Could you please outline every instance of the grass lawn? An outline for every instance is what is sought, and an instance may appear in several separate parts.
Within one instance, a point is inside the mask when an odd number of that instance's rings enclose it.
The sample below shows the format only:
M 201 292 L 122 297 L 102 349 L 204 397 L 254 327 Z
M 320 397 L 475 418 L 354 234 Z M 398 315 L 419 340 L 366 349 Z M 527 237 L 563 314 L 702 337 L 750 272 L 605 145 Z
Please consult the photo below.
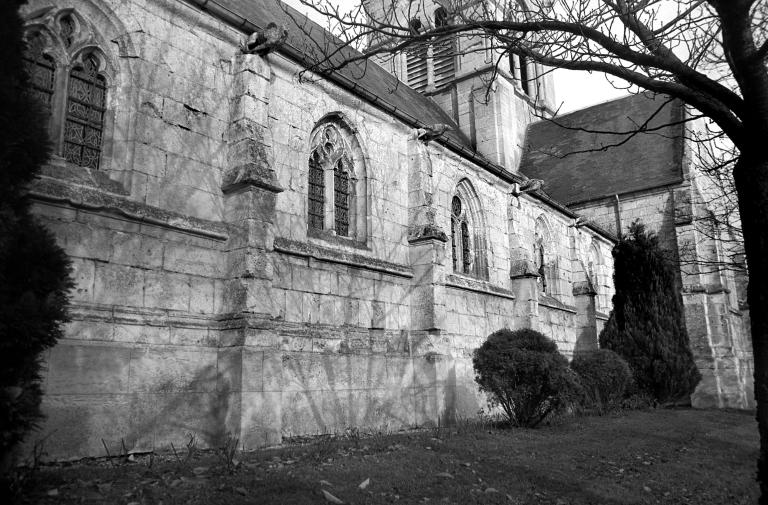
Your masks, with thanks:
M 758 449 L 758 435 L 752 413 L 682 410 L 634 411 L 612 416 L 576 418 L 560 424 L 534 430 L 485 428 L 477 425 L 463 425 L 458 428 L 339 440 L 322 440 L 312 443 L 237 455 L 241 464 L 230 472 L 223 456 L 212 451 L 198 451 L 187 461 L 170 453 L 154 457 L 151 465 L 147 455 L 133 461 L 87 460 L 72 464 L 42 467 L 32 479 L 26 498 L 29 503 L 185 504 L 324 504 L 342 502 L 352 504 L 416 503 L 493 504 L 704 504 L 731 505 L 756 503 L 758 488 L 753 478 Z

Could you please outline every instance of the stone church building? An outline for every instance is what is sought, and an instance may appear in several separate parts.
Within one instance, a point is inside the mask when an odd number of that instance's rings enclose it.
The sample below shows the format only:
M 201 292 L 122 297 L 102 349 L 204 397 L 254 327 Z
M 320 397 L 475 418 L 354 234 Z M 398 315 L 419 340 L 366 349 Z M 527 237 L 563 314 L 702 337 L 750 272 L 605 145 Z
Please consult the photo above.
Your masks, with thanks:
M 474 383 L 471 354 L 490 333 L 501 328 L 533 327 L 552 337 L 565 355 L 594 348 L 611 306 L 613 232 L 579 217 L 593 215 L 518 172 L 531 124 L 552 112 L 555 102 L 551 78 L 537 66 L 518 59 L 507 63 L 488 97 L 483 84 L 493 69 L 485 53 L 436 44 L 402 56 L 390 64 L 350 67 L 327 78 L 301 77 L 314 45 L 327 36 L 314 24 L 305 35 L 273 0 L 30 0 L 21 10 L 26 21 L 27 63 L 36 93 L 47 106 L 55 155 L 29 190 L 38 216 L 51 229 L 72 259 L 75 282 L 66 337 L 46 355 L 43 435 L 50 458 L 103 455 L 102 438 L 112 452 L 161 449 L 193 432 L 202 444 L 215 445 L 230 433 L 247 449 L 276 444 L 290 436 L 339 432 L 352 427 L 367 431 L 442 424 L 473 415 L 486 404 Z M 244 40 L 273 22 L 288 29 L 286 42 L 244 53 Z

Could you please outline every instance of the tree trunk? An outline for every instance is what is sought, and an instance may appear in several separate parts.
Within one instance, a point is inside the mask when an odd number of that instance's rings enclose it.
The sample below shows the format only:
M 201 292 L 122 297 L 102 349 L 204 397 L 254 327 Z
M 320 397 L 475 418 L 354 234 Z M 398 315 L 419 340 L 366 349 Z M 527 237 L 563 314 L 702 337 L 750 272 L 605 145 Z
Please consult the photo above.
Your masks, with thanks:
M 768 151 L 747 154 L 743 152 L 734 169 L 734 175 L 738 196 L 749 276 L 747 295 L 750 311 L 752 340 L 754 356 L 754 387 L 757 410 L 757 418 L 760 441 L 757 478 L 760 484 L 761 492 L 760 504 L 768 504 Z

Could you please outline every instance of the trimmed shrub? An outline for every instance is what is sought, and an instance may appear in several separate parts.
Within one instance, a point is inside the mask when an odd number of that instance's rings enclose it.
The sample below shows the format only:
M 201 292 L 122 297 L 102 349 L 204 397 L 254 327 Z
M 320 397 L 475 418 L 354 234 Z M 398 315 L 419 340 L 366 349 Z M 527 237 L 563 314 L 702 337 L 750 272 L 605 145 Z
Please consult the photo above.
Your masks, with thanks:
M 672 267 L 659 246 L 657 237 L 652 233 L 646 231 L 643 225 L 636 222 L 631 225 L 628 236 L 623 237 L 613 250 L 614 262 L 614 281 L 616 292 L 613 298 L 614 308 L 604 329 L 599 336 L 600 347 L 613 350 L 624 358 L 632 370 L 638 393 L 647 395 L 661 403 L 686 399 L 694 390 L 701 377 L 693 358 L 683 319 L 682 301 Z
M 535 427 L 549 415 L 581 400 L 582 391 L 575 374 L 568 366 L 566 358 L 559 353 L 555 343 L 539 332 L 529 329 L 512 330 L 502 329 L 490 335 L 484 344 L 474 352 L 473 361 L 477 381 L 481 390 L 489 394 L 489 402 L 492 407 L 500 406 L 509 423 L 515 426 Z
M 12 464 L 11 451 L 41 418 L 40 353 L 54 345 L 61 335 L 61 325 L 66 319 L 67 294 L 72 285 L 69 261 L 50 233 L 34 220 L 29 209 L 26 188 L 48 158 L 50 151 L 46 130 L 48 118 L 29 90 L 30 86 L 23 64 L 22 23 L 17 11 L 21 1 L 0 2 L 0 61 L 3 65 L 0 75 L 0 453 L 2 460 L 0 471 L 6 474 Z M 0 482 L 4 492 L 9 484 L 7 476 L 3 475 Z
M 580 353 L 575 356 L 571 363 L 571 367 L 576 373 L 584 390 L 586 406 L 600 412 L 613 409 L 619 408 L 623 398 L 633 380 L 630 368 L 626 361 L 613 351 L 606 349 L 600 349 L 595 351 Z

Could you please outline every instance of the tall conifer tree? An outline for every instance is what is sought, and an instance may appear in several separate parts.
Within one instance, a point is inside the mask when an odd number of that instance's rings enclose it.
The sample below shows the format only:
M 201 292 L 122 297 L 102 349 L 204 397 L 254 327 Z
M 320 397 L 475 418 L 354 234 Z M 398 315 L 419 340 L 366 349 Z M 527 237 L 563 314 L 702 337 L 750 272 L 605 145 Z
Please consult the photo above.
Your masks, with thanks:
M 35 221 L 31 214 L 25 190 L 51 154 L 46 131 L 47 117 L 31 93 L 23 59 L 22 21 L 17 12 L 22 0 L 0 1 L 0 134 L 0 454 L 3 473 L 8 470 L 12 450 L 41 418 L 40 358 L 42 351 L 54 345 L 62 333 L 61 326 L 66 319 L 67 292 L 72 285 L 69 260 L 48 231 Z
M 615 351 L 628 362 L 633 371 L 638 389 L 662 403 L 684 399 L 692 393 L 701 378 L 694 361 L 684 323 L 682 302 L 672 266 L 659 247 L 657 235 L 646 231 L 643 225 L 636 222 L 631 225 L 628 235 L 622 238 L 613 250 L 615 295 L 613 299 L 614 307 L 607 324 L 600 336 L 600 346 Z

